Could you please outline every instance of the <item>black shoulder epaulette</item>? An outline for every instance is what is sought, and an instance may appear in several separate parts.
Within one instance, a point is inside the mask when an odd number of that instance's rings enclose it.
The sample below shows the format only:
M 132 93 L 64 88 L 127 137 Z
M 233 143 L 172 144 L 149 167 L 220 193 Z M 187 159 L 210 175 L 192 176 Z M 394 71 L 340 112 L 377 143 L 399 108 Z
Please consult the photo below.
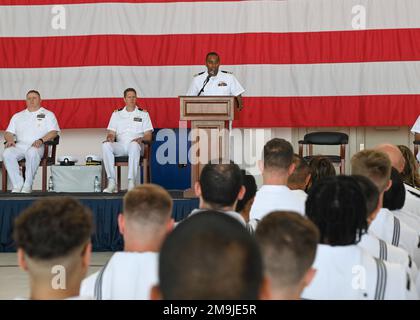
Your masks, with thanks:
M 205 71 L 198 73 L 193 76 L 194 77 L 198 76 L 204 73 Z
M 229 74 L 233 74 L 233 72 L 222 70 L 223 73 Z
M 118 109 L 114 110 L 114 112 L 122 111 L 124 108 L 125 107 Z

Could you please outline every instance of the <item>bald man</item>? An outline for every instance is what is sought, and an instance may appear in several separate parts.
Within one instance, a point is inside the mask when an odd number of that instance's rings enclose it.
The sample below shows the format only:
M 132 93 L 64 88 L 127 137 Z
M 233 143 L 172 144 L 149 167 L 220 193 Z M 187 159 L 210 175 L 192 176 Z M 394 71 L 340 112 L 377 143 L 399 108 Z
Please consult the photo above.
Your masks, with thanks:
M 379 144 L 375 149 L 384 153 L 388 155 L 391 161 L 392 166 L 400 173 L 403 171 L 405 164 L 405 159 L 399 148 L 397 146 L 390 144 Z M 414 188 L 405 184 L 404 185 L 406 192 L 406 198 L 403 210 L 413 213 L 420 217 L 420 192 Z M 420 229 L 415 231 L 420 232 Z

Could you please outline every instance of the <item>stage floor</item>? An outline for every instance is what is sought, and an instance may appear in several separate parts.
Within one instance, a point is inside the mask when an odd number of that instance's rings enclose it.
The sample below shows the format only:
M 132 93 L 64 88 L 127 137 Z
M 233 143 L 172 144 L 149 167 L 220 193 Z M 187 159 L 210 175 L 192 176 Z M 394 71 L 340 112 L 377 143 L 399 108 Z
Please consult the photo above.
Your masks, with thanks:
M 123 240 L 118 230 L 117 218 L 118 214 L 122 212 L 122 199 L 125 192 L 111 194 L 99 193 L 44 193 L 36 191 L 30 194 L 24 194 L 0 193 L 0 252 L 11 252 L 16 250 L 12 239 L 13 223 L 17 216 L 34 201 L 43 197 L 70 196 L 74 197 L 78 199 L 92 210 L 95 228 L 92 238 L 93 251 L 118 251 L 123 249 Z M 173 208 L 172 215 L 175 221 L 179 221 L 185 218 L 193 209 L 198 208 L 199 202 L 197 198 L 183 198 L 183 190 L 168 190 L 173 199 Z

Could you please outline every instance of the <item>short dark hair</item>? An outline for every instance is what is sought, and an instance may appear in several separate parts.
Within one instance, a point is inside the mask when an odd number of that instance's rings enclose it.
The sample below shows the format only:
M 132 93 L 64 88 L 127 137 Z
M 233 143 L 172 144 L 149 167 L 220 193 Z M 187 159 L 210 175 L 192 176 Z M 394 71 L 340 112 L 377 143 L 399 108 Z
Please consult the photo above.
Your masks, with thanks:
M 206 62 L 210 55 L 211 56 L 217 56 L 217 57 L 220 61 L 220 57 L 218 53 L 216 52 L 209 52 L 208 54 L 207 52 L 206 58 Z
M 171 217 L 172 211 L 172 199 L 167 191 L 160 186 L 153 184 L 145 184 L 136 187 L 125 194 L 123 201 L 123 212 L 126 217 L 143 225 L 151 223 L 157 225 L 162 225 Z
M 288 184 L 300 184 L 305 182 L 305 180 L 311 172 L 310 168 L 308 164 L 305 159 L 297 154 L 294 154 L 293 158 L 293 162 L 296 166 L 294 171 L 288 178 Z
M 179 224 L 163 243 L 159 258 L 159 274 L 160 288 L 163 298 L 167 300 L 180 299 L 194 300 L 199 299 L 205 300 L 210 299 L 222 300 L 241 299 L 247 300 L 259 298 L 259 294 L 263 279 L 263 267 L 261 253 L 255 238 L 236 220 L 228 215 L 213 211 L 203 211 L 192 216 Z
M 367 213 L 367 217 L 368 217 L 374 212 L 378 205 L 380 195 L 377 186 L 368 178 L 364 176 L 358 175 L 352 175 L 352 176 L 359 185 L 365 197 L 366 201 Z
M 124 90 L 124 98 L 127 96 L 128 92 L 134 92 L 136 95 L 137 97 L 137 93 L 135 89 L 133 88 L 128 88 Z
M 317 227 L 308 219 L 295 212 L 275 211 L 266 216 L 259 222 L 256 232 L 256 238 L 261 247 L 265 269 L 272 283 L 275 288 L 284 289 L 293 287 L 299 284 L 303 277 L 312 265 L 315 258 L 317 245 L 319 241 L 319 232 Z
M 26 97 L 31 93 L 37 94 L 39 97 L 40 98 L 41 98 L 40 94 L 37 90 L 31 89 L 33 90 L 29 90 L 26 95 Z
M 17 248 L 21 248 L 30 258 L 41 260 L 50 260 L 56 258 L 65 257 L 89 242 L 92 230 L 92 215 L 90 210 L 81 204 L 78 200 L 68 197 L 55 197 L 42 199 L 35 202 L 20 215 L 15 221 L 14 238 Z
M 333 164 L 332 163 L 329 159 L 323 156 L 315 156 L 309 160 L 309 165 L 311 173 L 311 186 L 321 179 L 325 177 L 335 176 L 336 175 L 336 171 Z
M 242 170 L 243 180 L 243 184 L 245 188 L 245 194 L 243 198 L 244 199 L 238 200 L 236 207 L 236 212 L 241 212 L 244 208 L 247 203 L 253 198 L 255 197 L 257 190 L 257 186 L 256 181 L 253 175 L 246 174 L 246 172 Z
M 402 178 L 397 169 L 392 166 L 391 172 L 391 176 L 392 184 L 389 190 L 385 191 L 383 199 L 383 208 L 386 208 L 390 210 L 398 210 L 403 207 L 405 203 L 406 193 L 404 185 Z
M 274 169 L 287 170 L 292 163 L 294 154 L 292 145 L 287 141 L 283 139 L 279 138 L 274 138 L 266 143 L 263 150 L 263 155 L 264 169 L 268 168 L 269 169 Z
M 199 180 L 203 199 L 215 209 L 233 205 L 235 202 L 243 184 L 243 179 L 241 171 L 238 165 L 230 163 L 231 164 L 206 164 L 203 168 Z
M 322 244 L 337 245 L 350 245 L 358 243 L 368 227 L 367 220 L 367 212 L 366 201 L 361 189 L 355 179 L 349 176 L 336 176 L 334 177 L 327 177 L 317 182 L 309 191 L 305 210 L 307 217 L 313 221 L 318 226 L 320 233 L 320 241 Z

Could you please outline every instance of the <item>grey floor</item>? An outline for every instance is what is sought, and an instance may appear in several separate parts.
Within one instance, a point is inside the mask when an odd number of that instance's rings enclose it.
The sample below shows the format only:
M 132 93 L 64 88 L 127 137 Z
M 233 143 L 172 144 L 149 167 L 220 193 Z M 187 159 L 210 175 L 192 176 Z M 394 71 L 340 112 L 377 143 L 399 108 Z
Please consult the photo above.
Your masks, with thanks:
M 26 272 L 23 271 L 18 267 L 17 262 L 16 253 L 0 253 L 0 300 L 9 299 L 13 299 L 17 297 L 25 298 L 29 296 L 28 278 Z M 89 270 L 89 274 L 95 272 L 105 264 L 105 263 L 114 252 L 96 252 L 92 254 L 91 264 Z

